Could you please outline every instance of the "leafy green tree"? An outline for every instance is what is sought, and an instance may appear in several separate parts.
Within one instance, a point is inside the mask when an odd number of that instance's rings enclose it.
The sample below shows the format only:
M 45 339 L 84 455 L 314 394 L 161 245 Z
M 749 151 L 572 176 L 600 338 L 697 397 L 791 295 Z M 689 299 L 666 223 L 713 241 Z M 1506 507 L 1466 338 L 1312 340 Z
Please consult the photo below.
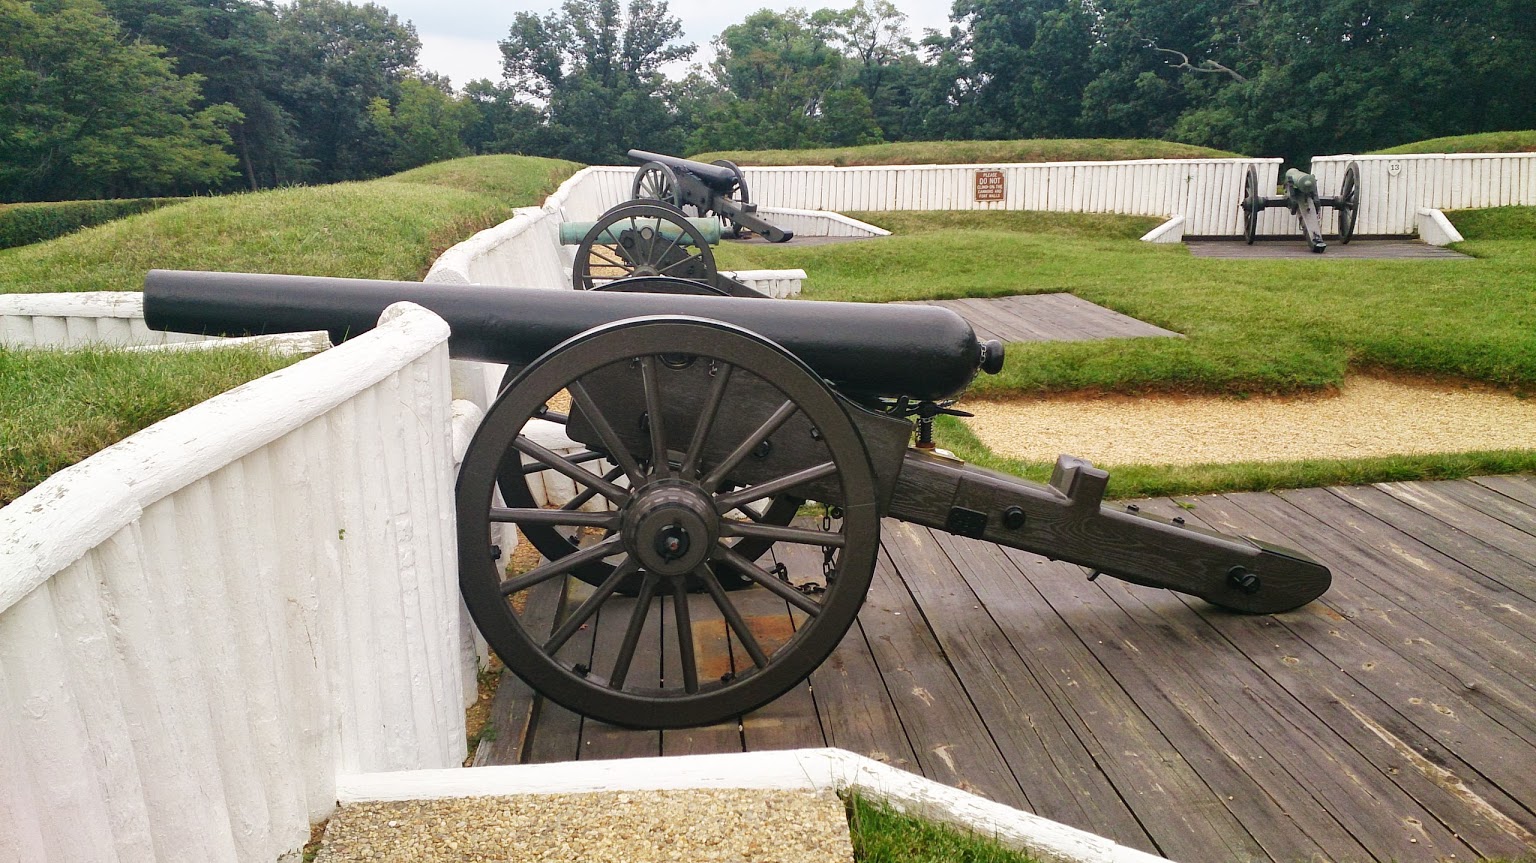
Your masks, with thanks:
M 196 76 L 178 77 L 156 46 L 123 40 L 120 28 L 96 0 L 0 0 L 0 109 L 0 201 L 167 195 L 208 189 L 222 184 L 233 172 L 235 160 L 226 150 L 232 143 L 226 128 L 242 119 L 238 110 L 225 103 L 198 109 L 200 79 Z
M 955 0 L 952 19 L 959 22 L 967 40 L 950 49 L 970 58 L 966 77 L 975 84 L 967 99 L 975 106 L 968 119 L 975 124 L 969 137 L 1071 137 L 1077 134 L 1084 90 L 1095 77 L 1092 61 L 1094 15 L 1086 0 Z
M 141 41 L 162 46 L 178 73 L 202 76 L 203 104 L 229 103 L 237 107 L 244 116 L 230 128 L 243 176 L 243 184 L 252 189 L 279 184 L 298 175 L 294 120 L 280 104 L 284 77 L 276 52 L 277 15 L 272 0 L 103 0 L 108 10 L 128 34 Z
M 460 105 L 446 90 L 446 81 L 409 77 L 401 81 L 399 103 L 393 106 L 382 97 L 375 98 L 369 107 L 370 121 L 385 151 L 384 166 L 387 171 L 396 172 L 426 164 L 466 155 L 467 150 L 460 138 L 465 117 Z
M 808 13 L 797 8 L 781 13 L 765 9 L 753 14 L 741 23 L 726 28 L 715 41 L 716 58 L 710 69 L 716 89 L 702 110 L 701 128 L 692 141 L 693 149 L 786 148 L 873 143 L 882 140 L 869 95 L 858 83 L 858 69 L 842 51 L 847 39 L 848 14 L 826 9 Z M 878 57 L 879 45 L 871 49 L 871 63 Z
M 681 24 L 669 14 L 665 0 L 633 0 L 623 9 L 617 0 L 566 0 L 559 11 L 540 16 L 525 12 L 517 13 L 507 38 L 498 42 L 503 55 L 504 82 L 515 93 L 532 99 L 543 112 L 541 129 L 530 137 L 540 153 L 591 163 L 623 162 L 627 149 L 677 150 L 684 139 L 683 119 L 678 109 L 679 92 L 662 74 L 660 66 L 692 56 L 694 45 L 674 43 L 681 35 Z
M 326 182 L 366 178 L 385 172 L 390 149 L 374 137 L 370 111 L 375 99 L 383 99 L 392 106 L 400 103 L 402 83 L 415 69 L 420 43 L 413 26 L 376 4 L 353 5 L 342 0 L 295 0 L 291 5 L 279 7 L 275 49 L 282 72 L 281 107 L 295 120 L 303 169 L 297 179 Z

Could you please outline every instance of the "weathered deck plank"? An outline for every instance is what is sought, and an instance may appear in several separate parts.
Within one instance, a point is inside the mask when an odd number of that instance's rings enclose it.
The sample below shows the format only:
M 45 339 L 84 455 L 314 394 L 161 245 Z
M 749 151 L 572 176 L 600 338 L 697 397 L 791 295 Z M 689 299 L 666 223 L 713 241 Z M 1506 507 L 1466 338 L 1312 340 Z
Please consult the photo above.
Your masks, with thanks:
M 910 303 L 948 307 L 970 323 L 980 339 L 996 338 L 1005 342 L 1036 341 L 1072 341 L 1111 338 L 1161 337 L 1183 337 L 1178 333 L 1160 328 L 1065 293 L 1054 293 L 985 299 L 931 300 Z
M 807 685 L 736 723 L 690 731 L 617 734 L 546 703 L 532 711 L 510 691 L 501 701 L 537 718 L 526 746 L 496 745 L 484 760 L 554 760 L 648 752 L 654 740 L 664 754 L 835 744 L 1181 861 L 1336 859 L 1417 861 L 1497 855 L 1517 858 L 1536 849 L 1536 509 L 1536 479 L 1506 478 L 1211 496 L 1181 502 L 1147 501 L 1144 509 L 1305 549 L 1334 568 L 1335 585 L 1323 599 L 1289 614 L 1266 617 L 1231 615 L 1196 600 L 1104 579 L 1089 584 L 1075 566 L 888 521 L 872 588 L 858 623 Z M 523 740 L 512 716 L 497 716 L 498 739 Z M 754 615 L 783 614 L 782 601 L 764 596 Z

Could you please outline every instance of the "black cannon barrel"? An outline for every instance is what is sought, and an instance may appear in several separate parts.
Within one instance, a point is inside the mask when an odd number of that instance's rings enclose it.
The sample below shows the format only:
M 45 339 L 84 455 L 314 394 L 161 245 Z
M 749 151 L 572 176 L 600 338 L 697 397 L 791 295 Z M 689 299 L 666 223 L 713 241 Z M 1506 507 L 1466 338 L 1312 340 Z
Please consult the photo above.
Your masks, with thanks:
M 731 169 L 726 167 L 632 148 L 628 153 L 631 158 L 641 162 L 658 162 L 674 169 L 687 171 L 698 177 L 713 189 L 723 192 L 730 189 L 736 181 L 736 175 Z
M 144 307 L 147 326 L 159 330 L 222 335 L 237 335 L 326 330 L 336 342 L 372 329 L 383 310 L 396 301 L 411 301 L 443 317 L 451 327 L 450 353 L 457 358 L 524 365 L 575 334 L 612 321 L 663 315 L 688 315 L 736 324 L 780 344 L 849 395 L 896 396 L 936 400 L 958 395 L 971 382 L 985 352 L 967 321 L 949 310 L 931 306 L 757 299 L 693 295 L 557 290 L 279 275 L 151 270 L 145 280 Z

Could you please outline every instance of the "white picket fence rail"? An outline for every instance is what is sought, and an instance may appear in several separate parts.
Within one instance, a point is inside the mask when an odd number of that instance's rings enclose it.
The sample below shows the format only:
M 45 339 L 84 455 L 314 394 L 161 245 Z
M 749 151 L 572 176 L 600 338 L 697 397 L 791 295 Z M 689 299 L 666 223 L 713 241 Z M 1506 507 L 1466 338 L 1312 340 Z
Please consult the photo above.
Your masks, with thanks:
M 88 344 L 126 346 L 131 345 L 155 345 L 206 340 L 203 336 L 153 331 L 144 325 L 142 293 L 133 292 L 79 292 L 46 294 L 0 294 L 0 346 L 69 348 Z
M 1360 167 L 1361 208 L 1355 231 L 1363 235 L 1413 234 L 1420 229 L 1420 210 L 1447 210 L 1536 204 L 1536 153 L 1494 153 L 1490 154 L 1438 154 L 1379 156 L 1338 155 L 1314 158 L 1311 168 L 1318 178 L 1321 194 L 1336 195 L 1349 162 L 1357 162 Z M 1330 210 L 1325 215 L 1324 228 L 1328 233 L 1336 230 L 1337 216 Z
M 1156 159 L 1112 162 L 836 167 L 753 167 L 743 168 L 754 200 L 767 207 L 841 211 L 922 210 L 1031 210 L 1185 217 L 1185 233 L 1197 236 L 1241 234 L 1241 214 L 1238 207 L 1248 166 L 1256 167 L 1261 188 L 1274 188 L 1281 159 Z M 1001 171 L 1004 181 L 1002 201 L 976 201 L 975 184 L 978 171 Z M 1284 226 L 1274 219 L 1277 233 Z M 1260 230 L 1271 230 L 1267 220 Z
M 458 765 L 465 755 L 464 706 L 473 693 L 474 658 L 457 600 L 453 494 L 454 467 L 446 324 L 421 308 L 402 304 L 389 309 L 374 332 L 177 414 L 59 473 L 0 511 L 0 859 L 39 863 L 175 860 L 272 862 L 301 848 L 312 824 L 332 810 L 337 774 Z

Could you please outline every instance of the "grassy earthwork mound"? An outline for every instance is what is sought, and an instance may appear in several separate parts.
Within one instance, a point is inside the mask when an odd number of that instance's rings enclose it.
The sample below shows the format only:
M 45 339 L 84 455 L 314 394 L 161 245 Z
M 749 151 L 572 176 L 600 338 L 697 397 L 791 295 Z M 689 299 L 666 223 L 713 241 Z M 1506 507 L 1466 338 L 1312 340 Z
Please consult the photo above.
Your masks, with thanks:
M 1445 153 L 1499 153 L 1536 152 L 1536 130 L 1495 132 L 1446 137 L 1424 140 L 1377 151 L 1374 155 L 1399 155 Z
M 204 198 L 116 221 L 48 242 L 0 252 L 0 293 L 140 290 L 145 272 L 152 268 L 257 272 L 408 280 L 421 278 L 441 251 L 471 234 L 508 218 L 513 207 L 537 204 L 580 166 L 570 162 L 518 156 L 483 156 L 438 163 L 377 180 Z
M 839 148 L 791 150 L 723 151 L 699 154 L 691 157 L 705 162 L 724 158 L 741 165 L 760 166 L 846 166 L 1104 161 L 1158 159 L 1242 158 L 1240 154 L 1191 145 L 1148 139 L 1027 139 L 1010 141 L 966 141 L 910 142 Z
M 146 271 L 155 267 L 417 280 L 444 248 L 509 216 L 510 208 L 538 203 L 579 166 L 565 161 L 496 155 L 439 163 L 375 181 L 198 199 L 131 217 L 40 244 L 0 251 L 0 292 L 139 291 Z M 192 353 L 0 350 L 0 506 L 13 499 L 53 473 L 157 421 L 294 361 L 255 351 L 226 348 Z

